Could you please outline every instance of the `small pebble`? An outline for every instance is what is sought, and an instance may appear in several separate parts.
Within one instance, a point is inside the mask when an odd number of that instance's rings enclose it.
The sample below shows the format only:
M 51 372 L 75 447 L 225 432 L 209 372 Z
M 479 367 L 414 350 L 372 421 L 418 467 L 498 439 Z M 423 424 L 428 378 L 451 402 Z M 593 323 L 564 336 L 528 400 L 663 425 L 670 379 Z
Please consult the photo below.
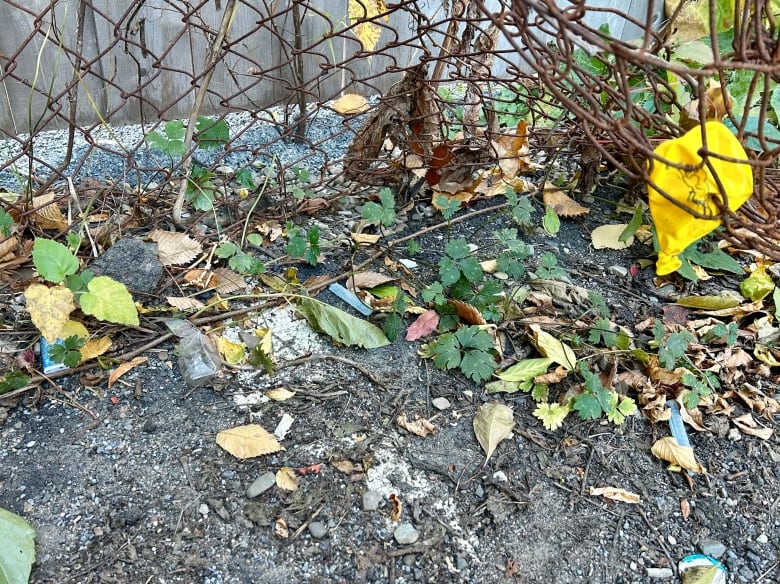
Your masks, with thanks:
M 760 544 L 764 544 L 768 543 L 768 537 L 765 533 L 761 533 L 756 539 L 756 542 Z
M 327 535 L 328 531 L 327 526 L 323 523 L 319 521 L 313 521 L 309 523 L 308 528 L 309 532 L 314 539 L 321 539 Z
M 677 544 L 677 541 L 675 537 L 671 535 L 670 534 L 667 538 L 669 544 L 673 546 Z
M 253 498 L 258 496 L 272 487 L 276 481 L 274 473 L 270 472 L 266 472 L 253 481 L 246 490 L 246 496 L 249 498 Z
M 418 531 L 409 523 L 402 523 L 397 527 L 393 533 L 395 540 L 402 545 L 407 545 L 415 543 L 419 537 Z
M 403 266 L 409 269 L 414 269 L 418 267 L 418 263 L 412 260 L 403 258 L 398 260 Z
M 493 480 L 497 482 L 508 482 L 508 478 L 506 474 L 502 471 L 496 471 L 493 475 Z
M 447 409 L 451 407 L 451 403 L 447 398 L 443 397 L 437 397 L 431 401 L 432 405 L 437 409 L 441 411 Z
M 646 573 L 649 578 L 662 579 L 669 579 L 674 577 L 674 571 L 670 568 L 656 568 L 648 567 L 646 569 Z
M 384 499 L 384 498 L 380 492 L 373 490 L 368 490 L 363 494 L 362 499 L 362 507 L 363 511 L 374 511 L 378 509 L 380 504 Z
M 206 517 L 209 513 L 209 508 L 207 504 L 205 503 L 201 503 L 198 508 L 198 512 L 203 516 Z
M 722 557 L 726 550 L 726 546 L 720 542 L 712 539 L 703 539 L 697 544 L 702 554 L 710 556 L 716 559 Z
M 607 272 L 611 275 L 617 276 L 621 278 L 625 278 L 628 274 L 628 270 L 626 267 L 618 265 L 614 265 L 607 268 Z

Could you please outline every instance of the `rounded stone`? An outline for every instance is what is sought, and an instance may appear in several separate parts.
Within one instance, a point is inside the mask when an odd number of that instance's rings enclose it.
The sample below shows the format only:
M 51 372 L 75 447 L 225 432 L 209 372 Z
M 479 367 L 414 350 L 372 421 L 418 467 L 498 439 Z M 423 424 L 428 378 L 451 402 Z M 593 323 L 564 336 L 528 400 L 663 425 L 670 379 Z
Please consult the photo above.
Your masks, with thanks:
M 397 527 L 393 533 L 395 540 L 402 545 L 409 545 L 415 543 L 419 537 L 418 531 L 409 523 L 402 523 Z
M 274 473 L 270 472 L 266 472 L 254 480 L 249 486 L 246 491 L 246 496 L 249 498 L 253 498 L 258 496 L 272 487 L 276 481 Z
M 328 532 L 328 528 L 323 522 L 319 521 L 313 521 L 309 523 L 308 528 L 310 535 L 315 539 L 321 539 L 325 537 Z
M 363 494 L 362 499 L 362 507 L 363 511 L 374 511 L 378 509 L 381 503 L 385 499 L 380 492 L 373 490 L 368 490 Z

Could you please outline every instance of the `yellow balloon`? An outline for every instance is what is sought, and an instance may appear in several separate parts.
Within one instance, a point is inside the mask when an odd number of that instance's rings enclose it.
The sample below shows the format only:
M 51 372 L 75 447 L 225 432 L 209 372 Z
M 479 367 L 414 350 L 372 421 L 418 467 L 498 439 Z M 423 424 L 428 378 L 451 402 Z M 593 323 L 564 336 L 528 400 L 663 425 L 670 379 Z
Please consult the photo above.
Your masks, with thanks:
M 653 151 L 661 160 L 652 161 L 648 187 L 650 211 L 655 225 L 660 249 L 656 269 L 658 275 L 668 274 L 678 269 L 682 263 L 678 255 L 691 244 L 721 225 L 720 219 L 703 219 L 695 217 L 662 195 L 661 191 L 691 210 L 714 217 L 719 214 L 723 197 L 712 171 L 719 178 L 728 201 L 728 208 L 733 211 L 739 208 L 753 194 L 753 174 L 744 149 L 733 133 L 720 121 L 708 121 L 702 126 L 695 127 L 681 137 L 663 142 Z M 706 135 L 710 168 L 703 160 L 699 152 L 703 146 L 702 133 Z M 693 170 L 676 169 L 662 161 L 691 166 Z M 717 155 L 745 162 L 723 160 L 712 155 Z

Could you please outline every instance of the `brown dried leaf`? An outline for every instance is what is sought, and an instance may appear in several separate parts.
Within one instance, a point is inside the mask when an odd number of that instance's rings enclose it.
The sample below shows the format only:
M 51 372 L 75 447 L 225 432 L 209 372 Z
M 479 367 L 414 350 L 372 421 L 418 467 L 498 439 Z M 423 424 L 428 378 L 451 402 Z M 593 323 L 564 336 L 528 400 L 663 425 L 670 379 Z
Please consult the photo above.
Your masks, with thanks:
M 79 363 L 83 363 L 106 353 L 112 347 L 112 341 L 109 335 L 88 339 L 80 350 L 81 358 Z
M 0 261 L 7 261 L 12 259 L 17 249 L 18 243 L 18 238 L 14 233 L 10 237 L 3 239 L 0 236 Z
M 392 505 L 392 509 L 390 515 L 391 521 L 396 522 L 400 520 L 402 513 L 402 503 L 399 497 L 395 493 L 391 493 L 388 498 Z
M 553 384 L 558 383 L 568 376 L 570 370 L 560 365 L 553 371 L 533 378 L 535 383 L 549 384 Z
M 330 463 L 340 472 L 347 474 L 351 474 L 355 472 L 362 472 L 363 468 L 359 465 L 357 465 L 351 461 L 347 460 L 337 460 Z
M 408 420 L 406 413 L 402 413 L 397 417 L 396 422 L 398 426 L 405 429 L 411 433 L 421 437 L 426 437 L 435 431 L 435 426 L 429 421 L 416 415 L 414 421 Z
M 590 209 L 583 206 L 578 203 L 557 187 L 551 183 L 546 183 L 543 192 L 543 201 L 546 206 L 552 206 L 559 217 L 575 217 L 590 213 Z
M 109 377 L 108 382 L 108 389 L 110 389 L 115 382 L 126 373 L 138 365 L 148 362 L 148 357 L 139 356 L 128 362 L 123 363 L 116 367 Z
M 350 235 L 354 242 L 360 245 L 372 245 L 376 243 L 382 236 L 379 234 L 357 233 L 353 232 Z
M 669 436 L 661 439 L 655 442 L 651 449 L 652 454 L 658 458 L 679 467 L 699 473 L 707 472 L 696 459 L 692 447 L 680 446 L 674 437 Z
M 213 286 L 216 292 L 220 294 L 229 294 L 236 291 L 245 289 L 247 284 L 243 277 L 232 270 L 222 267 L 224 268 L 219 268 L 213 272 L 217 279 Z
M 475 307 L 463 301 L 452 299 L 454 300 L 449 300 L 449 304 L 454 308 L 457 314 L 464 323 L 471 325 L 483 325 L 487 324 L 481 312 Z
M 270 454 L 284 449 L 274 436 L 257 424 L 248 424 L 221 431 L 217 434 L 216 441 L 218 445 L 237 458 L 244 459 Z
M 758 437 L 763 440 L 768 440 L 773 435 L 773 429 L 765 427 L 759 426 L 750 413 L 747 413 L 743 415 L 732 419 L 733 422 L 742 433 Z
M 281 402 L 285 401 L 295 396 L 295 392 L 287 389 L 283 387 L 279 387 L 267 391 L 266 396 L 270 399 L 274 401 Z
M 275 522 L 273 532 L 275 536 L 281 539 L 287 539 L 289 536 L 289 530 L 288 526 L 286 522 L 283 518 L 278 518 Z
M 149 233 L 148 238 L 158 244 L 157 254 L 160 261 L 164 266 L 179 265 L 192 262 L 202 251 L 202 247 L 200 243 L 190 237 L 185 233 L 170 232 L 158 229 L 156 229 Z
M 346 286 L 349 289 L 353 291 L 356 289 L 370 289 L 388 282 L 394 281 L 397 278 L 381 273 L 368 271 L 354 274 L 347 279 Z
M 181 311 L 194 310 L 199 309 L 204 307 L 204 303 L 195 298 L 189 297 L 179 297 L 167 296 L 166 301 L 173 307 Z
M 640 495 L 626 490 L 614 487 L 602 487 L 598 488 L 594 487 L 590 487 L 589 492 L 590 496 L 602 496 L 607 499 L 615 501 L 619 501 L 632 504 L 638 504 L 641 500 Z
M 49 230 L 58 230 L 63 231 L 67 229 L 69 224 L 58 206 L 54 201 L 58 196 L 56 193 L 48 193 L 37 197 L 33 197 L 32 203 L 32 207 L 37 209 L 31 214 L 31 219 L 40 229 Z

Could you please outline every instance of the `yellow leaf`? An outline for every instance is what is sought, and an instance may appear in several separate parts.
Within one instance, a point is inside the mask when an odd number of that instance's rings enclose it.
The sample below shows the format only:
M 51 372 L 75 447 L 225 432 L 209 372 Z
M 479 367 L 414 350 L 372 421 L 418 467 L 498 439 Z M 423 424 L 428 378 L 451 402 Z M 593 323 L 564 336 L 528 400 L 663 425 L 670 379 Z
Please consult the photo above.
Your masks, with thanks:
M 598 227 L 591 232 L 591 238 L 592 244 L 595 249 L 606 249 L 620 250 L 629 247 L 633 242 L 633 236 L 624 242 L 619 240 L 620 236 L 626 228 L 628 224 L 610 224 L 608 225 L 602 225 Z
M 55 193 L 49 193 L 32 198 L 32 207 L 36 209 L 32 214 L 31 218 L 36 225 L 41 229 L 64 230 L 68 229 L 69 224 L 55 201 L 59 196 Z
M 217 434 L 216 441 L 218 445 L 237 458 L 244 459 L 274 453 L 284 449 L 274 436 L 257 424 L 249 424 L 221 431 Z
M 49 287 L 39 284 L 32 284 L 24 291 L 26 307 L 33 323 L 39 330 L 47 341 L 51 343 L 62 337 L 62 332 L 69 319 L 69 315 L 75 308 L 73 293 L 67 288 L 63 286 Z
M 86 341 L 84 345 L 80 350 L 82 363 L 104 354 L 112 345 L 112 341 L 109 335 L 99 337 L 90 339 Z
M 541 354 L 569 370 L 573 369 L 576 363 L 576 357 L 571 347 L 557 339 L 545 331 L 538 325 L 534 324 L 529 327 L 534 332 L 534 343 Z
M 236 343 L 231 341 L 223 336 L 221 336 L 216 339 L 216 345 L 219 352 L 223 355 L 225 362 L 231 365 L 235 365 L 241 363 L 245 357 L 245 345 L 242 343 Z
M 375 243 L 381 238 L 381 234 L 377 234 L 355 233 L 354 232 L 350 234 L 352 239 L 356 243 L 360 245 L 370 245 Z
M 753 193 L 753 174 L 743 147 L 731 131 L 719 121 L 709 121 L 704 124 L 693 128 L 681 137 L 663 142 L 655 149 L 650 171 L 648 189 L 650 211 L 655 223 L 660 248 L 656 271 L 658 275 L 665 275 L 675 271 L 683 264 L 677 256 L 691 244 L 721 225 L 720 219 L 701 219 L 690 214 L 686 208 L 710 217 L 717 216 L 723 203 L 723 194 L 728 198 L 728 208 L 735 212 Z M 699 153 L 703 147 L 703 134 L 707 135 L 707 149 L 716 156 L 709 156 L 706 164 Z M 672 167 L 668 163 L 688 166 L 696 170 L 690 170 Z M 726 192 L 721 193 L 715 174 Z M 735 162 L 719 158 L 724 157 L 745 162 Z
M 287 389 L 283 387 L 279 387 L 267 391 L 266 395 L 270 400 L 281 402 L 291 398 L 295 395 L 295 392 Z
M 689 446 L 680 446 L 674 437 L 669 436 L 656 441 L 652 446 L 651 451 L 654 456 L 672 464 L 698 473 L 702 473 L 707 472 L 695 458 L 693 448 Z
M 61 338 L 65 339 L 71 336 L 75 336 L 85 340 L 89 337 L 89 333 L 86 327 L 80 322 L 72 320 L 68 320 L 64 325 L 61 332 Z
M 277 472 L 275 476 L 277 487 L 283 490 L 290 491 L 294 491 L 298 489 L 299 485 L 294 469 L 290 467 L 281 467 Z
M 331 106 L 336 112 L 343 115 L 348 114 L 356 114 L 364 112 L 369 109 L 369 105 L 365 97 L 357 94 L 348 93 L 343 95 L 332 103 Z
M 116 367 L 109 377 L 108 382 L 108 388 L 110 389 L 114 382 L 126 373 L 138 365 L 148 361 L 148 357 L 139 356 L 128 362 L 123 363 Z
M 352 28 L 353 32 L 360 42 L 364 51 L 373 51 L 381 35 L 381 28 L 374 22 L 368 20 L 374 19 L 379 15 L 383 15 L 385 21 L 389 21 L 389 16 L 383 0 L 349 0 L 348 5 L 348 17 L 351 24 L 358 23 Z
M 749 412 L 741 416 L 731 419 L 742 433 L 758 437 L 763 440 L 767 440 L 773 435 L 773 428 L 759 426 L 753 418 Z

